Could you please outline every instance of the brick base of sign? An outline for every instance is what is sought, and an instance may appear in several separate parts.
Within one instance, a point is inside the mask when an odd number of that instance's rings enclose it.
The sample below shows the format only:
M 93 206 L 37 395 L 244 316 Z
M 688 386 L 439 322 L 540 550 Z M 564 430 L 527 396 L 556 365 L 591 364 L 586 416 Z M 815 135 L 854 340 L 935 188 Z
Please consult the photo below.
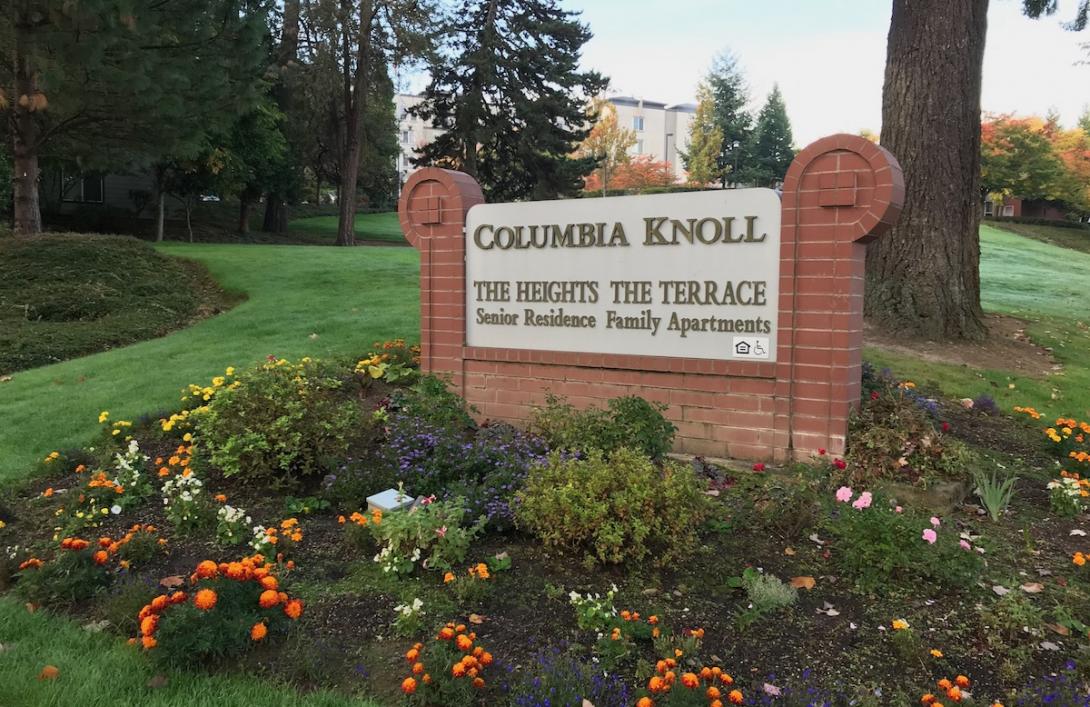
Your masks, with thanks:
M 466 345 L 465 218 L 469 208 L 484 201 L 478 184 L 466 174 L 435 168 L 420 169 L 408 179 L 398 207 L 404 235 L 421 253 L 421 329 L 422 369 L 449 377 L 452 386 L 486 418 L 520 423 L 552 392 L 578 406 L 603 405 L 611 398 L 632 394 L 667 405 L 666 416 L 679 428 L 674 450 L 695 455 L 778 461 L 805 458 L 823 449 L 834 455 L 844 451 L 848 418 L 860 395 L 865 244 L 894 225 L 905 193 L 900 165 L 888 151 L 856 135 L 831 135 L 812 144 L 797 155 L 783 184 L 782 207 L 778 349 L 775 363 L 472 347 Z

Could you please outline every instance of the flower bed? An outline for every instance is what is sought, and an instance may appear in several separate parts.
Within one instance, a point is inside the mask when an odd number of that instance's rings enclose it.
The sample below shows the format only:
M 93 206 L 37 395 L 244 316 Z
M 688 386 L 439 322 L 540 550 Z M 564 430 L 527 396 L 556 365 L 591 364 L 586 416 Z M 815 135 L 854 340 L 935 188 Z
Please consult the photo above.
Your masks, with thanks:
M 1037 703 L 1047 693 L 1081 705 L 1090 635 L 1090 584 L 1086 471 L 1078 467 L 1083 423 L 1065 418 L 1032 433 L 1063 465 L 1033 465 L 958 440 L 970 417 L 950 423 L 942 402 L 884 374 L 868 383 L 849 456 L 774 469 L 758 463 L 740 470 L 662 459 L 673 429 L 654 406 L 629 398 L 588 414 L 551 399 L 529 430 L 482 423 L 438 381 L 417 375 L 412 346 L 393 341 L 349 363 L 271 359 L 252 371 L 233 370 L 187 390 L 179 408 L 154 419 L 116 420 L 105 410 L 94 449 L 59 451 L 43 460 L 44 477 L 0 502 L 0 582 L 29 604 L 102 622 L 153 662 L 199 669 L 226 661 L 306 687 L 326 686 L 416 705 L 597 705 L 858 704 Z M 971 479 L 972 496 L 940 513 L 880 491 L 891 479 L 918 489 L 954 478 Z M 416 502 L 411 509 L 380 511 L 368 507 L 368 496 L 399 485 Z M 1012 437 L 1025 434 L 1020 422 L 988 413 Z M 301 454 L 295 440 L 318 430 L 330 433 Z

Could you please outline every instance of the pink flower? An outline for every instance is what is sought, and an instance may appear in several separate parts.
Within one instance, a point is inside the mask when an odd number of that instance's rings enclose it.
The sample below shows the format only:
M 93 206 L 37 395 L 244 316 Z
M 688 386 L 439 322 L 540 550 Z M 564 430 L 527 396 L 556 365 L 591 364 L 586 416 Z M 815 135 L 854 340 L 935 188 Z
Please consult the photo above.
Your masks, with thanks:
M 966 551 L 971 551 L 971 546 L 969 542 L 963 539 L 959 541 L 960 547 Z
M 435 494 L 427 497 L 422 498 L 420 502 L 421 505 L 429 505 L 437 500 Z
M 941 524 L 941 520 L 937 517 L 931 517 L 930 520 L 931 525 L 936 528 L 940 527 Z
M 827 452 L 825 448 L 819 448 L 818 451 L 819 456 L 825 456 Z
M 870 507 L 873 499 L 871 492 L 867 491 L 861 493 L 859 497 L 852 505 L 856 510 L 862 510 Z
M 899 505 L 895 507 L 895 513 L 899 513 L 897 514 L 903 513 L 903 507 Z
M 843 503 L 849 502 L 852 498 L 854 494 L 853 489 L 846 486 L 841 486 L 836 492 L 835 496 L 837 501 Z
M 756 472 L 761 472 L 765 471 L 765 464 L 758 462 L 758 463 L 753 464 L 752 470 Z
M 843 459 L 837 458 L 839 459 L 835 459 L 833 463 L 836 468 L 842 470 L 846 468 L 846 463 Z
M 876 400 L 880 397 L 878 392 L 876 391 L 872 391 L 870 396 L 872 400 Z
M 932 529 L 929 528 L 922 531 L 922 539 L 930 544 L 934 544 L 937 540 L 937 536 L 936 532 Z
M 447 526 L 443 526 L 435 530 L 437 536 L 441 538 L 446 536 L 447 531 Z

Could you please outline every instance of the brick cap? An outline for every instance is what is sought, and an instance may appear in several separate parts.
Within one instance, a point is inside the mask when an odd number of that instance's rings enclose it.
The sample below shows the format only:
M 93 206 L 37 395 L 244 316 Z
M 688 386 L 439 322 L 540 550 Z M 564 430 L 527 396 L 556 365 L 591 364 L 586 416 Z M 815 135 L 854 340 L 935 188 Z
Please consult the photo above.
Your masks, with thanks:
M 827 154 L 854 153 L 867 162 L 874 177 L 874 192 L 866 211 L 857 221 L 852 240 L 865 243 L 885 233 L 896 224 L 904 203 L 905 193 L 903 171 L 897 159 L 888 150 L 858 135 L 842 133 L 820 138 L 799 152 L 789 168 L 784 183 L 784 192 L 798 191 L 803 183 L 803 179 L 812 163 Z
M 471 207 L 484 202 L 483 194 L 477 181 L 466 173 L 434 167 L 426 167 L 416 171 L 409 177 L 402 190 L 398 205 L 399 220 L 403 234 L 414 247 L 421 248 L 422 240 L 439 235 L 443 226 L 464 226 L 466 214 Z

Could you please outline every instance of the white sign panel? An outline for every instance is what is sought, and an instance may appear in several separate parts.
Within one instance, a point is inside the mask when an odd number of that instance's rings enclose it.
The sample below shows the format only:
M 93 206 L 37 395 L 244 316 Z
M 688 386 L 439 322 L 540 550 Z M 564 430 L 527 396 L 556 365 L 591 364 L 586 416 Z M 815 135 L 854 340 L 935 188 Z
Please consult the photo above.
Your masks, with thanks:
M 777 335 L 780 247 L 780 197 L 770 189 L 739 189 L 652 195 L 479 205 L 468 211 L 466 233 L 467 344 L 472 346 L 775 362 Z

